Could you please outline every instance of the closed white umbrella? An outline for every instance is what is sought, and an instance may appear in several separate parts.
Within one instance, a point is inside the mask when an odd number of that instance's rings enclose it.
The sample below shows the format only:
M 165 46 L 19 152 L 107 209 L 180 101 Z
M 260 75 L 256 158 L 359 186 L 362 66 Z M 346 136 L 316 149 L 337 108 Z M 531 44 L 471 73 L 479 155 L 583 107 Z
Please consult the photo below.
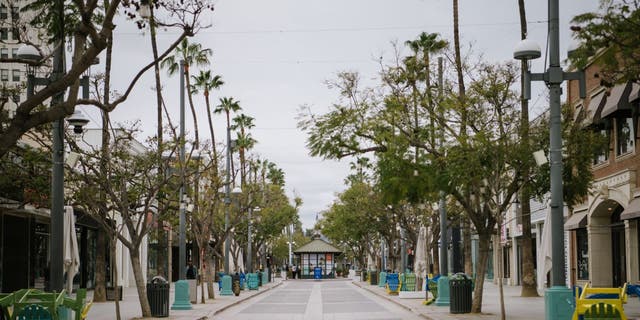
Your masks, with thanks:
M 72 293 L 73 279 L 79 270 L 80 259 L 79 258 L 79 252 L 75 229 L 75 217 L 71 206 L 65 206 L 64 225 L 64 266 L 64 270 L 67 276 L 66 289 L 68 293 Z
M 544 290 L 545 286 L 544 285 L 546 278 L 547 273 L 551 270 L 552 266 L 552 250 L 551 227 L 551 212 L 549 211 L 546 215 L 544 222 L 540 248 L 538 252 L 537 263 L 537 285 L 540 290 Z
M 418 279 L 424 279 L 426 276 L 427 267 L 426 254 L 426 227 L 420 226 L 419 233 L 416 245 L 415 259 L 414 266 L 414 271 Z M 422 289 L 417 285 L 415 290 L 419 291 Z M 416 282 L 419 284 L 422 284 L 421 280 Z

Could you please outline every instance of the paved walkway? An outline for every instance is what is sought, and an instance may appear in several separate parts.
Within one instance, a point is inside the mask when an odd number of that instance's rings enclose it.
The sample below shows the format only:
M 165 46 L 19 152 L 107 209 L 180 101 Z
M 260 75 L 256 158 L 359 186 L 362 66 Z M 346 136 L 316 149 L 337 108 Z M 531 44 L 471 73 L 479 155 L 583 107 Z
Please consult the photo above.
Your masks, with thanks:
M 235 305 L 262 294 L 276 287 L 280 286 L 282 282 L 280 278 L 271 278 L 275 281 L 259 287 L 259 290 L 243 290 L 238 297 L 234 296 L 221 296 L 217 289 L 217 285 L 213 286 L 216 290 L 214 300 L 206 300 L 206 304 L 192 304 L 192 310 L 169 310 L 169 318 L 157 318 L 160 319 L 173 319 L 188 320 L 213 319 L 213 316 Z M 120 303 L 120 313 L 123 320 L 136 319 L 156 319 L 154 318 L 141 318 L 142 313 L 136 288 L 123 288 L 123 299 Z M 102 303 L 93 303 L 87 318 L 93 320 L 111 320 L 115 319 L 115 302 L 110 301 Z M 174 303 L 174 287 L 172 283 L 170 290 L 170 306 Z M 198 286 L 198 301 L 200 301 L 200 289 Z M 92 297 L 93 291 L 88 291 L 88 296 Z
M 409 310 L 421 315 L 424 318 L 434 320 L 482 319 L 500 319 L 500 309 L 499 288 L 491 282 L 485 282 L 484 287 L 482 314 L 449 314 L 449 307 L 440 307 L 433 305 L 426 306 L 422 304 L 423 299 L 401 299 L 397 296 L 391 296 L 387 294 L 385 289 L 377 286 L 370 285 L 366 282 L 361 282 L 355 279 L 353 284 L 371 292 L 381 297 L 398 304 Z M 515 320 L 544 319 L 544 297 L 540 297 L 526 298 L 520 297 L 521 286 L 504 286 L 504 292 L 506 319 Z M 640 299 L 637 297 L 628 297 L 628 303 L 624 305 L 625 314 L 629 320 L 636 319 L 640 319 Z
M 367 291 L 352 285 L 349 279 L 328 279 L 320 281 L 306 280 L 300 280 L 286 281 L 282 286 L 248 302 L 240 304 L 216 315 L 215 320 L 251 320 L 255 319 L 274 320 L 418 320 L 422 318 L 412 312 Z

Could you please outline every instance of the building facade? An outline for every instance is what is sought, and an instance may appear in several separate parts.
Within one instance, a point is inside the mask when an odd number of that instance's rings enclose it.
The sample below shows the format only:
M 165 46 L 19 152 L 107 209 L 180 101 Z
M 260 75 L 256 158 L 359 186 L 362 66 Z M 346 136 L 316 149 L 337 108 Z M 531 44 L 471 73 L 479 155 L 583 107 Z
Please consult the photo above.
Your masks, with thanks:
M 585 71 L 587 82 L 587 96 L 584 100 L 579 98 L 577 81 L 570 81 L 567 89 L 567 102 L 573 107 L 587 130 L 595 130 L 605 137 L 607 144 L 594 158 L 592 169 L 594 176 L 592 191 L 582 204 L 576 207 L 572 215 L 565 224 L 565 230 L 570 231 L 568 256 L 571 270 L 571 283 L 581 285 L 589 281 L 593 286 L 616 287 L 621 286 L 626 282 L 637 282 L 640 278 L 638 225 L 640 216 L 640 177 L 637 173 L 640 165 L 640 156 L 638 152 L 638 110 L 640 101 L 638 97 L 640 85 L 630 82 L 619 83 L 610 88 L 600 85 L 598 59 L 597 55 Z

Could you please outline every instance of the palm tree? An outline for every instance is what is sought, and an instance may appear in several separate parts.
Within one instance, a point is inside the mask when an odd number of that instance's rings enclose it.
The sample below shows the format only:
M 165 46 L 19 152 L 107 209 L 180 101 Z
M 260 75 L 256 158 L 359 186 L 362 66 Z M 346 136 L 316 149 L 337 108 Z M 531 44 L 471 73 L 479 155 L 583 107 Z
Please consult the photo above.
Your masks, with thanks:
M 190 88 L 189 66 L 193 65 L 202 66 L 209 64 L 209 57 L 212 53 L 211 48 L 203 49 L 201 44 L 188 42 L 186 37 L 175 50 L 175 54 L 164 59 L 160 65 L 168 70 L 169 75 L 175 74 L 179 69 L 180 65 L 178 64 L 183 60 L 185 73 L 184 74 L 187 88 Z M 199 146 L 199 139 L 197 121 L 197 117 L 193 103 L 191 91 L 189 89 L 188 94 L 188 99 L 192 114 L 194 123 L 195 137 L 195 145 Z
M 220 103 L 214 110 L 214 113 L 217 114 L 224 112 L 226 116 L 227 130 L 227 140 L 231 139 L 230 138 L 230 133 L 231 125 L 230 112 L 236 112 L 242 109 L 241 108 L 238 101 L 234 100 L 233 97 L 224 97 L 219 99 Z M 231 172 L 234 172 L 233 165 L 233 161 L 231 161 Z M 233 150 L 229 150 L 231 156 Z M 229 145 L 226 147 L 230 147 Z
M 530 216 L 531 210 L 529 201 L 531 192 L 526 179 L 521 190 L 520 197 L 522 224 L 522 287 L 521 296 L 525 297 L 538 296 L 536 287 L 534 259 L 532 251 L 533 242 L 532 244 L 531 221 Z M 520 137 L 526 151 L 528 149 L 529 141 L 529 122 L 528 101 L 521 93 L 521 128 Z M 525 39 L 527 34 L 527 26 L 524 0 L 518 0 L 521 30 L 521 39 Z M 524 86 L 524 73 L 527 67 L 527 62 L 523 60 L 521 66 L 521 85 Z M 527 162 L 523 162 L 522 167 L 522 176 L 528 177 L 530 169 Z M 520 92 L 524 92 L 523 86 Z
M 237 145 L 239 152 L 241 168 L 240 167 L 241 179 L 241 185 L 244 186 L 245 184 L 246 171 L 245 164 L 245 150 L 252 149 L 256 142 L 246 130 L 256 127 L 253 122 L 254 118 L 243 114 L 241 114 L 233 118 L 234 123 L 231 127 L 231 129 L 240 131 L 237 134 Z
M 218 166 L 218 159 L 217 155 L 215 138 L 212 120 L 212 113 L 210 107 L 210 103 L 209 94 L 212 89 L 217 89 L 221 87 L 224 83 L 220 75 L 216 75 L 212 77 L 210 69 L 206 71 L 202 71 L 196 76 L 192 76 L 194 83 L 190 88 L 192 94 L 197 94 L 201 89 L 205 98 L 209 126 L 212 144 L 214 164 L 214 170 L 217 170 Z

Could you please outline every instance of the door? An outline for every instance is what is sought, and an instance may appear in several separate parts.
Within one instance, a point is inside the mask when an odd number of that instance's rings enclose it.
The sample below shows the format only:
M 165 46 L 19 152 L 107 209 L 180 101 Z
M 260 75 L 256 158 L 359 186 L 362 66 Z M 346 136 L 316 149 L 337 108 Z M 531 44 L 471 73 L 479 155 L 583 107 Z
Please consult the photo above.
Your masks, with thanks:
M 621 287 L 626 281 L 626 263 L 625 236 L 625 232 L 624 225 L 620 226 L 617 225 L 612 227 L 611 233 L 612 239 L 612 253 L 613 287 Z

